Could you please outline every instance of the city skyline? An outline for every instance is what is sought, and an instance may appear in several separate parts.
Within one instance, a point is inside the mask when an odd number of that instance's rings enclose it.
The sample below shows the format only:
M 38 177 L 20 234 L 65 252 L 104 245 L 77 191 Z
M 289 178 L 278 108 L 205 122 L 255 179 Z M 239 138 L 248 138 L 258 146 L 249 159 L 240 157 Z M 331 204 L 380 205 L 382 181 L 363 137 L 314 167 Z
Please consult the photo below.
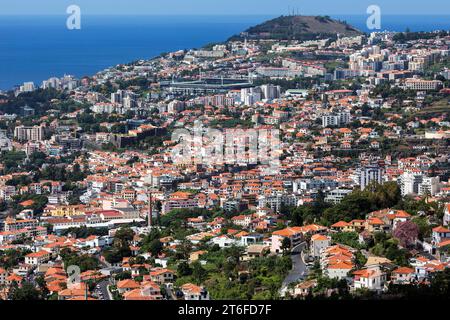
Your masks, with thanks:
M 302 1 L 232 0 L 206 0 L 127 1 L 128 5 L 106 6 L 106 1 L 40 1 L 40 8 L 26 0 L 2 7 L 3 13 L 20 14 L 0 16 L 0 244 L 0 301 L 59 301 L 108 301 L 112 302 L 142 301 L 148 304 L 122 309 L 133 315 L 160 308 L 165 314 L 190 319 L 249 318 L 278 319 L 281 311 L 304 313 L 305 306 L 323 318 L 328 303 L 339 302 L 361 318 L 349 303 L 395 301 L 439 301 L 450 296 L 450 20 L 442 4 L 439 15 L 431 15 L 434 1 L 430 0 L 426 11 L 413 0 L 401 16 L 392 14 L 402 5 L 347 0 L 341 8 L 327 0 L 299 6 Z M 48 309 L 41 313 L 51 317 L 55 311 Z

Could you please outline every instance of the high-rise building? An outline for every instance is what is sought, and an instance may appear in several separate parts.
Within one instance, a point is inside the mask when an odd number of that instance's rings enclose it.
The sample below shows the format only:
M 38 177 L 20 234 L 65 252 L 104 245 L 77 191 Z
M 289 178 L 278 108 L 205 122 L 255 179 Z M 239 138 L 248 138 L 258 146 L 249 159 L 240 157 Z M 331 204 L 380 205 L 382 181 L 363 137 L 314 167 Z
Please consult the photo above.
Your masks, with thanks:
M 42 126 L 37 126 L 29 127 L 23 126 L 19 126 L 15 128 L 14 134 L 14 138 L 20 141 L 42 141 L 44 138 L 44 127 Z
M 35 86 L 33 82 L 26 82 L 21 86 L 20 87 L 20 92 L 31 92 L 35 90 Z
M 419 172 L 406 172 L 401 175 L 399 179 L 401 190 L 403 196 L 408 195 L 424 195 L 428 194 L 433 196 L 439 192 L 440 182 L 440 177 L 426 177 L 423 173 Z
M 136 107 L 137 106 L 137 102 L 129 96 L 128 96 L 123 99 L 123 107 L 126 109 L 131 109 Z
M 257 102 L 261 101 L 262 97 L 261 87 L 254 87 L 252 88 L 247 88 L 241 89 L 241 102 L 245 105 L 250 106 L 256 103 Z
M 361 188 L 361 190 L 364 190 L 370 183 L 375 182 L 381 184 L 383 180 L 384 171 L 383 168 L 376 164 L 372 164 L 374 165 L 368 165 L 357 169 L 357 175 L 359 184 Z
M 272 100 L 272 99 L 276 99 L 280 97 L 281 91 L 280 86 L 276 86 L 271 84 L 261 85 L 262 97 L 263 99 Z
M 325 127 L 337 127 L 342 126 L 347 124 L 351 121 L 351 117 L 350 112 L 344 111 L 340 112 L 327 114 L 322 116 L 322 126 Z

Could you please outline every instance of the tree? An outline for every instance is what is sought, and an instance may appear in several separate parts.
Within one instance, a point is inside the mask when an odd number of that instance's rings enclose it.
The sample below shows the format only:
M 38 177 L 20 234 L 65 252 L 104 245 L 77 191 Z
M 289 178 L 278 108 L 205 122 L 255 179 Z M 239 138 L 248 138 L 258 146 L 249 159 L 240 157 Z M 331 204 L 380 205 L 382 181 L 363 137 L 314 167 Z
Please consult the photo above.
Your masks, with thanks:
M 34 285 L 28 282 L 24 282 L 20 288 L 16 285 L 13 286 L 13 291 L 11 296 L 12 300 L 19 300 L 28 301 L 39 300 L 43 300 L 41 293 Z
M 404 247 L 408 247 L 411 245 L 413 245 L 419 234 L 419 229 L 417 225 L 413 222 L 411 221 L 404 221 L 406 222 L 402 222 L 398 223 L 393 233 L 393 236 L 399 240 L 401 245 Z
M 62 250 L 60 254 L 63 260 L 65 268 L 67 269 L 70 265 L 77 266 L 80 268 L 81 272 L 84 272 L 90 270 L 94 270 L 98 268 L 99 262 L 96 258 L 87 254 L 78 255 L 76 252 L 73 252 L 69 249 L 66 248 Z
M 287 253 L 285 252 L 291 248 L 291 240 L 289 238 L 285 237 L 284 239 L 283 237 L 281 248 L 283 251 L 283 253 Z
M 195 262 L 194 264 L 193 262 L 192 272 L 192 276 L 194 280 L 197 284 L 201 284 L 204 280 L 205 281 L 208 275 L 207 269 L 206 271 L 199 262 Z
M 191 275 L 193 271 L 192 270 L 187 262 L 184 261 L 179 263 L 177 269 L 177 273 L 179 277 L 189 276 Z
M 358 233 L 354 232 L 340 232 L 338 233 L 333 233 L 332 236 L 332 240 L 336 243 L 337 243 L 349 246 L 358 249 L 365 247 L 359 241 L 359 237 Z
M 423 239 L 431 236 L 432 228 L 432 227 L 428 222 L 427 218 L 425 217 L 415 217 L 411 220 L 418 226 L 419 231 L 419 235 L 418 236 L 419 240 L 423 240 Z
M 156 239 L 152 241 L 149 246 L 149 252 L 153 255 L 151 256 L 156 256 L 162 252 L 163 246 L 160 240 L 158 239 Z
M 36 283 L 39 287 L 43 295 L 46 296 L 51 293 L 50 292 L 48 289 L 45 279 L 43 275 L 40 276 L 36 277 L 35 280 Z
M 126 246 L 133 240 L 134 234 L 133 230 L 130 228 L 119 228 L 121 229 L 117 230 L 114 236 L 115 239 L 117 244 L 120 246 Z
M 131 279 L 132 277 L 131 271 L 124 271 L 122 272 L 121 272 L 115 275 L 115 279 L 118 281 L 127 279 Z

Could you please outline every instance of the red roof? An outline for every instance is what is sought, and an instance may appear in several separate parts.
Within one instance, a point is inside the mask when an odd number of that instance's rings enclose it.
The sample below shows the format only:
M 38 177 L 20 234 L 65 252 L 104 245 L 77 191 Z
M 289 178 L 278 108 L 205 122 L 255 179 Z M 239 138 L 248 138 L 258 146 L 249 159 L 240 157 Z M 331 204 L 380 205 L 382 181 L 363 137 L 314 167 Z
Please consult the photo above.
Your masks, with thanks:
M 414 273 L 414 269 L 406 267 L 400 267 L 396 269 L 392 272 L 395 274 L 409 274 Z
M 450 230 L 442 226 L 441 226 L 431 229 L 434 231 L 432 232 L 445 233 L 450 233 Z

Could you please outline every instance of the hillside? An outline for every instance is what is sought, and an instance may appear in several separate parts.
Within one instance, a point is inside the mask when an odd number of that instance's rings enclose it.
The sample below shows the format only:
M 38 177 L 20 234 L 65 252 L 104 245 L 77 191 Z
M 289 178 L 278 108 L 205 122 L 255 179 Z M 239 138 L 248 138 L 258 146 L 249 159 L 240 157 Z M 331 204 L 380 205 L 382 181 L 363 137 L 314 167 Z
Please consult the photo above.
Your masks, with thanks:
M 327 16 L 281 16 L 250 28 L 239 35 L 233 37 L 230 39 L 236 39 L 246 37 L 253 39 L 267 39 L 290 40 L 308 40 L 328 38 L 335 38 L 337 34 L 344 36 L 356 36 L 362 34 L 360 31 L 349 25 L 344 22 L 334 20 Z

